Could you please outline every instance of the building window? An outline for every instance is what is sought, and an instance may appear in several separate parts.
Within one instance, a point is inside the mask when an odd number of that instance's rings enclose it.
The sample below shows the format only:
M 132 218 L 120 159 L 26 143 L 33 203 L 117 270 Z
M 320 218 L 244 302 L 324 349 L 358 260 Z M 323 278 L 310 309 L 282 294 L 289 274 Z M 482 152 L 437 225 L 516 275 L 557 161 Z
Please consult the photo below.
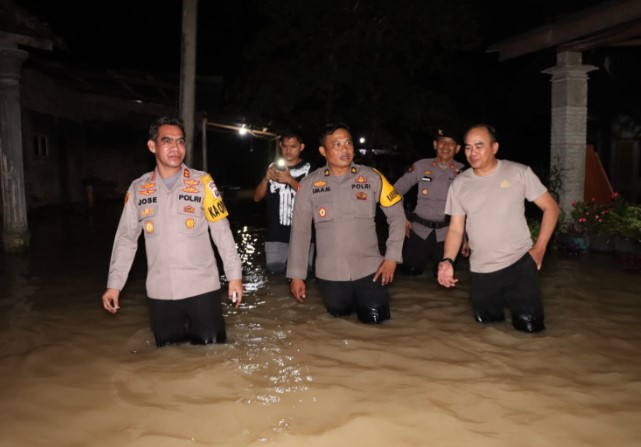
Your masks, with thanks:
M 48 140 L 47 136 L 43 134 L 34 134 L 33 139 L 33 146 L 34 156 L 37 158 L 48 158 L 49 155 Z

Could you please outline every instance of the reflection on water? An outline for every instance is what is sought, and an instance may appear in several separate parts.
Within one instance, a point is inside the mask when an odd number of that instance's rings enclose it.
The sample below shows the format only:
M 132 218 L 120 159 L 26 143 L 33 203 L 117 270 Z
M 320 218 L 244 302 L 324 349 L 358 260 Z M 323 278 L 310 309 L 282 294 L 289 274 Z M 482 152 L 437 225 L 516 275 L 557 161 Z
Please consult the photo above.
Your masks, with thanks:
M 145 257 L 138 256 L 123 295 L 121 313 L 109 316 L 99 305 L 118 213 L 99 211 L 90 223 L 83 215 L 65 219 L 51 217 L 33 223 L 33 252 L 29 255 L 0 257 L 0 446 L 176 446 L 199 445 L 252 446 L 426 446 L 641 446 L 641 275 L 627 273 L 608 255 L 578 258 L 547 257 L 542 276 L 548 331 L 534 336 L 515 332 L 509 322 L 485 327 L 474 323 L 467 300 L 467 276 L 462 273 L 460 286 L 450 291 L 436 286 L 428 277 L 396 280 L 392 289 L 392 319 L 379 326 L 362 325 L 354 319 L 334 319 L 325 313 L 313 280 L 305 305 L 291 298 L 284 277 L 267 277 L 262 266 L 262 229 L 249 208 L 233 224 L 245 268 L 246 297 L 240 309 L 225 306 L 229 343 L 217 346 L 180 346 L 156 349 L 149 329 L 144 289 Z

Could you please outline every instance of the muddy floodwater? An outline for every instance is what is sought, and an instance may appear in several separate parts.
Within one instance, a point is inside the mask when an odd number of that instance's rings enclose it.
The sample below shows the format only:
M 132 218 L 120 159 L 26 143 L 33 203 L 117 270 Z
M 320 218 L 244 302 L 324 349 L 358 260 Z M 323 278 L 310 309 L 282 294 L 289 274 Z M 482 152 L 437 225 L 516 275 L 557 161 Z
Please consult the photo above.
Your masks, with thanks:
M 284 277 L 267 277 L 261 265 L 263 231 L 254 212 L 237 212 L 232 222 L 244 263 L 245 298 L 241 309 L 225 308 L 229 342 L 223 345 L 155 348 L 149 327 L 144 287 L 145 258 L 138 256 L 121 299 L 121 311 L 115 316 L 102 310 L 100 298 L 105 286 L 108 263 L 119 212 L 117 207 L 98 207 L 92 217 L 70 209 L 68 216 L 42 214 L 31 218 L 32 250 L 28 256 L 0 255 L 0 446 L 119 446 L 135 447 L 214 446 L 529 446 L 536 447 L 641 446 L 641 274 L 624 272 L 614 255 L 563 257 L 550 252 L 541 274 L 548 330 L 538 335 L 516 333 L 508 323 L 486 326 L 474 323 L 468 301 L 468 276 L 462 271 L 460 285 L 450 290 L 439 287 L 430 277 L 397 278 L 391 288 L 392 319 L 379 326 L 362 325 L 354 319 L 336 319 L 326 314 L 313 280 L 304 305 L 292 299 Z M 227 204 L 233 213 L 256 205 L 239 200 Z

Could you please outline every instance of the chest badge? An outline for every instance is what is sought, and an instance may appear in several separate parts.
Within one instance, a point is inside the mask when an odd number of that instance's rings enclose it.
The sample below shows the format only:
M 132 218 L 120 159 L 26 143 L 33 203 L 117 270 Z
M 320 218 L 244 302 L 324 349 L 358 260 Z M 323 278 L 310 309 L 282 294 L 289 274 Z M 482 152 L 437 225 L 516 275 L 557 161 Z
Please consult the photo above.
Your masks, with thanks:
M 356 194 L 356 198 L 359 200 L 367 200 L 367 194 L 364 192 L 359 192 L 357 193 Z
M 183 208 L 184 212 L 192 214 L 195 212 L 195 208 L 194 207 L 190 205 L 187 205 Z
M 141 195 L 148 196 L 156 192 L 156 189 L 149 189 L 147 190 L 140 190 L 138 193 Z
M 313 183 L 315 184 L 312 184 L 316 187 L 322 187 L 326 185 L 327 183 L 324 181 L 320 180 Z
M 152 215 L 153 213 L 153 208 L 147 207 L 148 208 L 143 208 L 141 212 L 142 217 L 146 217 Z
M 323 218 L 326 216 L 326 209 L 322 207 L 321 207 L 318 212 L 320 217 Z
M 355 182 L 360 183 L 367 183 L 367 179 L 363 176 L 360 176 L 355 179 Z
M 198 193 L 199 191 L 198 189 L 194 187 L 189 186 L 184 188 L 183 187 L 183 191 L 189 193 Z
M 428 196 L 429 194 L 429 190 L 427 188 L 423 188 L 421 191 L 421 194 L 424 196 Z
M 145 223 L 145 231 L 149 234 L 153 234 L 154 232 L 154 226 L 153 222 L 150 221 Z
M 185 226 L 190 229 L 191 229 L 195 226 L 195 222 L 193 218 L 187 218 L 185 222 Z

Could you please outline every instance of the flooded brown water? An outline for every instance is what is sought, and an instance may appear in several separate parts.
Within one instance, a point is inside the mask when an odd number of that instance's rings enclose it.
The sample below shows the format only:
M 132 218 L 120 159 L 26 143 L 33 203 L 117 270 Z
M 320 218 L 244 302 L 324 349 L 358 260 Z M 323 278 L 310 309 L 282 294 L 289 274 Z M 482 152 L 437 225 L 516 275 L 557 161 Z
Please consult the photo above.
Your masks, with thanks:
M 144 256 L 137 259 L 122 297 L 121 312 L 114 317 L 101 308 L 100 297 L 106 282 L 107 265 L 118 215 L 99 209 L 93 219 L 81 214 L 68 218 L 42 216 L 32 221 L 33 248 L 29 256 L 0 256 L 0 446 L 304 446 L 641 446 L 641 274 L 624 272 L 612 255 L 566 258 L 550 253 L 541 272 L 548 330 L 536 336 L 514 332 L 509 323 L 485 326 L 474 323 L 467 298 L 468 276 L 461 274 L 461 285 L 451 291 L 437 286 L 430 278 L 398 278 L 392 287 L 392 319 L 380 326 L 365 326 L 352 319 L 335 319 L 326 314 L 313 281 L 305 305 L 292 299 L 283 278 L 267 278 L 260 264 L 262 231 L 235 221 L 236 234 L 245 262 L 246 297 L 241 309 L 226 308 L 229 343 L 215 346 L 180 345 L 156 350 L 149 327 L 144 290 Z

